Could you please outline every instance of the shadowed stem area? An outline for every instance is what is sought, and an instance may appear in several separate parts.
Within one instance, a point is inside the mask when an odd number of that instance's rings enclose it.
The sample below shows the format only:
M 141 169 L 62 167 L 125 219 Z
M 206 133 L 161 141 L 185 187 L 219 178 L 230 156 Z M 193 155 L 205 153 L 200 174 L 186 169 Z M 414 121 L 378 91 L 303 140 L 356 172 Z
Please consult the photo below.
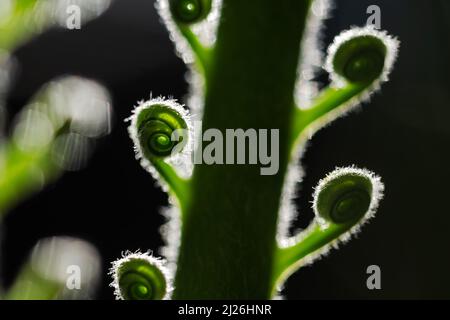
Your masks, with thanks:
M 290 140 L 295 108 L 293 98 L 301 42 L 310 0 L 224 0 L 218 36 L 212 60 L 206 75 L 208 87 L 205 104 L 203 129 L 216 128 L 225 133 L 225 129 L 280 129 L 280 171 L 274 176 L 261 176 L 259 165 L 196 165 L 192 179 L 190 203 L 183 215 L 182 239 L 175 281 L 174 299 L 262 299 L 271 298 L 272 274 L 278 213 L 285 174 L 290 157 Z

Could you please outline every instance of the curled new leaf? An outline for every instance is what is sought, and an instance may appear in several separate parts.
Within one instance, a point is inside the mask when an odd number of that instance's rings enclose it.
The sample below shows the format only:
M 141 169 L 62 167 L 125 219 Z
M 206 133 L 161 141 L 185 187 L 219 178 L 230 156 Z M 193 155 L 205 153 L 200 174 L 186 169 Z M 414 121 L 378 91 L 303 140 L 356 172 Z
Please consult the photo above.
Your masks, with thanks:
M 141 164 L 155 179 L 160 181 L 162 188 L 172 192 L 180 202 L 185 202 L 188 188 L 186 179 L 189 175 L 191 171 L 190 163 L 188 157 L 191 150 L 188 142 L 192 140 L 189 135 L 192 133 L 188 112 L 174 100 L 166 100 L 162 98 L 152 99 L 152 100 L 140 103 L 138 107 L 134 109 L 133 114 L 129 119 L 131 123 L 129 127 L 129 134 L 134 143 L 137 159 L 141 159 Z
M 211 0 L 169 0 L 170 5 L 170 9 L 175 21 L 186 24 L 192 24 L 201 21 L 207 17 L 211 10 Z
M 313 209 L 320 222 L 339 224 L 353 224 L 364 217 L 367 213 L 371 213 L 375 210 L 381 196 L 383 188 L 379 178 L 370 172 L 365 170 L 349 167 L 351 168 L 341 168 L 334 171 L 321 181 L 316 189 L 314 198 Z
M 148 253 L 128 253 L 122 258 L 112 263 L 110 273 L 113 277 L 113 281 L 111 285 L 115 290 L 116 298 L 122 300 L 157 300 L 168 299 L 171 291 L 171 282 L 166 268 L 163 261 L 152 256 Z
M 377 79 L 386 80 L 395 60 L 398 47 L 398 41 L 388 35 L 384 32 L 375 30 L 372 26 L 363 28 L 355 28 L 344 32 L 334 39 L 334 43 L 329 47 L 326 68 L 334 80 L 344 80 L 351 83 L 360 83 L 369 84 Z
M 382 197 L 384 187 L 379 177 L 369 171 L 352 167 L 336 169 L 321 181 L 315 191 L 313 206 L 316 218 L 309 227 L 294 238 L 294 243 L 279 248 L 276 253 L 274 272 L 274 284 L 279 285 L 293 272 L 300 267 L 313 261 L 328 252 L 331 247 L 336 247 L 338 243 L 349 240 L 350 236 L 359 230 L 360 226 L 373 216 Z
M 181 151 L 187 142 L 187 134 L 182 134 L 188 130 L 187 119 L 187 114 L 185 110 L 173 100 L 155 99 L 144 103 L 135 109 L 133 116 L 131 117 L 132 123 L 130 127 L 130 132 L 139 153 L 147 159 L 165 158 L 177 151 Z

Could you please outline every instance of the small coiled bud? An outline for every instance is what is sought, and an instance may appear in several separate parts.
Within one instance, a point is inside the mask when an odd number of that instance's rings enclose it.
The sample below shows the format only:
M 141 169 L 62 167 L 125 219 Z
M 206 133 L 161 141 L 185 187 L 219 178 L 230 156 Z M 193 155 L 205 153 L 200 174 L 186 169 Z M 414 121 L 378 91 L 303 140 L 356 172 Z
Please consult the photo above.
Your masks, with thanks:
M 120 259 L 112 263 L 112 267 L 110 273 L 114 279 L 111 285 L 115 290 L 115 295 L 118 300 L 159 300 L 168 299 L 172 290 L 170 278 L 164 261 L 151 256 L 149 253 L 132 253 L 128 252 Z
M 332 80 L 344 80 L 351 83 L 358 83 L 369 84 L 378 79 L 386 81 L 396 57 L 399 44 L 397 40 L 391 37 L 384 32 L 376 30 L 373 27 L 369 26 L 364 28 L 355 28 L 344 32 L 335 38 L 334 42 L 328 50 L 328 56 L 326 64 L 327 71 L 331 74 Z
M 169 0 L 170 10 L 175 21 L 186 24 L 191 24 L 199 22 L 207 17 L 211 10 L 211 0 Z
M 188 134 L 183 134 L 183 130 L 188 131 L 188 124 L 187 113 L 182 106 L 178 104 L 173 100 L 153 99 L 138 106 L 135 110 L 131 118 L 130 134 L 134 142 L 139 157 L 143 157 L 147 159 L 161 158 L 165 158 L 173 155 L 175 151 L 181 151 L 188 141 Z
M 321 181 L 315 191 L 313 207 L 316 215 L 320 223 L 349 224 L 353 224 L 365 217 L 374 213 L 382 196 L 382 192 L 384 188 L 379 178 L 369 171 L 351 167 L 349 168 L 338 168 Z

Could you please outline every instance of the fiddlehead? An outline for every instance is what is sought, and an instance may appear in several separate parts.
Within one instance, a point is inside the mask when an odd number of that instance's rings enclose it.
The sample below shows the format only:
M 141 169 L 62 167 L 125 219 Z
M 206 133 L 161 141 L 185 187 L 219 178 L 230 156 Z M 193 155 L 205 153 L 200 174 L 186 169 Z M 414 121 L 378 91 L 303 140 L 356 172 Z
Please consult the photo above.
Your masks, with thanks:
M 134 143 L 137 158 L 141 160 L 142 166 L 152 174 L 156 180 L 161 176 L 170 189 L 177 197 L 180 202 L 184 201 L 187 192 L 186 182 L 176 171 L 170 164 L 179 161 L 183 155 L 189 154 L 189 149 L 188 145 L 191 132 L 189 116 L 186 110 L 174 100 L 165 100 L 161 98 L 157 98 L 142 103 L 134 110 L 133 114 L 129 119 L 131 123 L 129 127 L 129 133 Z
M 128 253 L 122 258 L 113 263 L 110 272 L 113 278 L 111 285 L 115 290 L 116 298 L 120 300 L 159 300 L 168 299 L 172 290 L 171 285 L 171 281 L 164 261 L 151 256 L 149 253 L 141 253 Z
M 310 263 L 327 252 L 332 246 L 336 246 L 339 242 L 348 240 L 352 234 L 358 231 L 361 225 L 373 216 L 383 195 L 384 187 L 379 177 L 366 170 L 351 167 L 336 169 L 320 182 L 315 190 L 313 208 L 315 215 L 315 219 L 308 228 L 294 239 L 294 244 L 277 250 L 275 267 L 274 282 L 278 284 L 282 283 L 286 278 L 290 274 L 303 265 Z
M 369 175 L 361 174 L 361 171 L 355 170 L 350 170 L 346 172 L 341 170 L 332 174 L 320 182 L 315 192 L 313 209 L 317 217 L 321 219 L 322 223 L 346 224 L 361 219 L 370 207 L 373 190 L 373 184 Z
M 175 21 L 179 23 L 188 24 L 192 24 L 201 21 L 207 17 L 211 10 L 211 4 L 212 0 L 169 0 L 170 8 L 172 14 Z
M 334 43 L 329 47 L 326 65 L 326 70 L 330 73 L 332 81 L 338 83 L 344 81 L 352 83 L 364 83 L 368 84 L 377 79 L 381 81 L 386 81 L 396 58 L 398 46 L 398 41 L 388 35 L 384 32 L 375 30 L 371 27 L 355 28 L 344 32 L 335 38 Z
M 212 55 L 213 36 L 216 23 L 211 21 L 216 19 L 207 19 L 214 11 L 217 15 L 220 0 L 157 0 L 157 8 L 170 33 L 176 45 L 178 52 L 185 62 L 189 64 L 195 62 L 198 70 L 205 75 Z
M 177 145 L 181 144 L 185 145 L 186 143 L 183 136 L 181 136 L 179 141 L 173 141 L 173 134 L 178 130 L 187 130 L 187 123 L 179 111 L 167 104 L 154 104 L 150 103 L 148 107 L 141 110 L 137 115 L 135 126 L 137 127 L 137 133 L 141 149 L 144 155 L 148 159 L 161 158 L 165 158 L 171 155 Z
M 310 107 L 304 110 L 297 109 L 297 116 L 294 122 L 294 141 L 306 131 L 309 135 L 367 99 L 380 88 L 381 83 L 387 81 L 397 56 L 399 44 L 398 40 L 390 36 L 386 32 L 376 30 L 370 26 L 362 28 L 355 28 L 342 32 L 328 49 L 328 53 L 324 69 L 329 72 L 331 82 L 330 86 L 324 89 L 315 99 Z

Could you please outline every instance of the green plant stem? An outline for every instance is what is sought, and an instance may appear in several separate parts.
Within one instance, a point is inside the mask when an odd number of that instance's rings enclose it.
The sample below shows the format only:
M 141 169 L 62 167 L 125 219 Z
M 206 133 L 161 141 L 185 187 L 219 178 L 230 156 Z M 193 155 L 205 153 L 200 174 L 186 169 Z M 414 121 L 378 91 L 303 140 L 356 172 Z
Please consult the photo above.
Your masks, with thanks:
M 277 284 L 283 282 L 288 276 L 294 272 L 304 264 L 304 259 L 312 255 L 321 249 L 327 246 L 352 227 L 355 223 L 337 224 L 330 223 L 328 226 L 321 226 L 317 223 L 314 223 L 311 228 L 305 231 L 306 234 L 302 237 L 302 239 L 292 246 L 285 248 L 277 248 L 275 256 L 274 275 L 273 280 L 274 286 L 272 290 L 275 294 Z
M 196 64 L 200 72 L 204 75 L 206 75 L 210 64 L 213 50 L 212 48 L 206 47 L 200 42 L 198 38 L 190 28 L 189 26 L 182 25 L 178 25 L 180 31 L 185 38 L 188 42 L 195 55 L 196 59 Z
M 277 219 L 284 179 L 290 156 L 291 121 L 295 111 L 293 100 L 300 46 L 310 1 L 306 0 L 287 0 L 283 1 L 263 0 L 224 0 L 218 36 L 208 75 L 208 90 L 206 94 L 203 124 L 203 129 L 216 128 L 222 131 L 229 128 L 280 129 L 280 171 L 274 176 L 260 176 L 259 166 L 245 165 L 196 165 L 191 184 L 191 200 L 182 221 L 182 239 L 176 274 L 174 299 L 254 299 L 271 297 L 274 252 L 276 247 Z
M 293 143 L 297 142 L 299 137 L 305 132 L 308 127 L 313 126 L 317 122 L 327 121 L 326 117 L 330 117 L 333 119 L 332 113 L 337 109 L 346 108 L 346 104 L 354 98 L 361 94 L 368 86 L 367 84 L 349 83 L 340 88 L 329 87 L 323 90 L 313 102 L 311 107 L 309 109 L 303 110 L 296 108 L 296 115 L 294 119 L 293 132 Z M 324 125 L 322 122 L 319 127 Z
M 182 209 L 189 203 L 189 180 L 184 179 L 180 177 L 172 166 L 162 160 L 157 159 L 151 162 L 155 168 L 169 187 L 170 192 L 177 198 L 179 204 Z

